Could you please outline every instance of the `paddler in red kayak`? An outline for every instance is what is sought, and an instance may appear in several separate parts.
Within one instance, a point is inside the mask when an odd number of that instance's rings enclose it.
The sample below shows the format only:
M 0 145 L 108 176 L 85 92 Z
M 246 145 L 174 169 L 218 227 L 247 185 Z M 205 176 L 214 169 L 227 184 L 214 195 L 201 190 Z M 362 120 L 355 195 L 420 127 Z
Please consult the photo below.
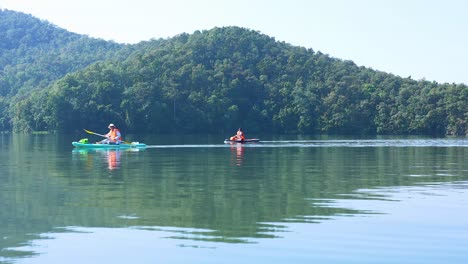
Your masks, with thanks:
M 236 134 L 237 135 L 235 135 L 231 137 L 230 136 L 230 140 L 239 140 L 244 141 L 245 139 L 244 133 L 242 129 L 243 128 L 239 128 Z
M 120 144 L 121 142 L 122 137 L 120 131 L 115 125 L 111 123 L 108 127 L 111 130 L 105 135 L 107 138 L 101 141 L 95 143 L 102 144 Z

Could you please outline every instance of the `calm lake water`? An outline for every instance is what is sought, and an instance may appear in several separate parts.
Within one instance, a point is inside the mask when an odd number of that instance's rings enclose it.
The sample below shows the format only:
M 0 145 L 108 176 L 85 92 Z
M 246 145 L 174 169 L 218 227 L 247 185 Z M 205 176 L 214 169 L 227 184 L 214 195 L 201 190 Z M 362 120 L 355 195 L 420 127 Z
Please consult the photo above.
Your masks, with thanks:
M 377 138 L 369 139 L 318 137 L 269 137 L 259 144 L 233 145 L 223 144 L 223 136 L 151 136 L 128 138 L 150 144 L 148 148 L 140 150 L 75 150 L 70 143 L 84 137 L 99 140 L 90 135 L 30 135 L 0 134 L 0 263 L 282 263 L 468 263 L 468 138 Z

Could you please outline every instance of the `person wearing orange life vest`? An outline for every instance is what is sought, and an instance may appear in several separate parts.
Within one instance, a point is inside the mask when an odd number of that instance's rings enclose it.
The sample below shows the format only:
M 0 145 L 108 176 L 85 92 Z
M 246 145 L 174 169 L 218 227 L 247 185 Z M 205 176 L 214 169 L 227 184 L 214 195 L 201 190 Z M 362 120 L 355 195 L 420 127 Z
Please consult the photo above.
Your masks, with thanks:
M 107 138 L 101 141 L 100 141 L 96 143 L 105 144 L 120 144 L 122 139 L 122 137 L 120 131 L 115 125 L 111 123 L 108 127 L 111 130 L 105 135 Z
M 230 140 L 243 140 L 241 141 L 245 140 L 244 132 L 243 132 L 242 128 L 239 128 L 236 134 L 237 135 L 233 135 L 235 136 L 230 137 Z

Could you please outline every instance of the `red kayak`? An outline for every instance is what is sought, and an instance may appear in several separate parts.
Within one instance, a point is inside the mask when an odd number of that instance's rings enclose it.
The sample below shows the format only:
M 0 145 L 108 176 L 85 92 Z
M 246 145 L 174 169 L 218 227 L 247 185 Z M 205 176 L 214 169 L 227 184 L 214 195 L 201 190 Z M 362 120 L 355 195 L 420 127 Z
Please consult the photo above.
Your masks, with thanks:
M 226 139 L 225 138 L 224 143 L 256 143 L 260 141 L 260 139 L 252 139 L 236 140 Z

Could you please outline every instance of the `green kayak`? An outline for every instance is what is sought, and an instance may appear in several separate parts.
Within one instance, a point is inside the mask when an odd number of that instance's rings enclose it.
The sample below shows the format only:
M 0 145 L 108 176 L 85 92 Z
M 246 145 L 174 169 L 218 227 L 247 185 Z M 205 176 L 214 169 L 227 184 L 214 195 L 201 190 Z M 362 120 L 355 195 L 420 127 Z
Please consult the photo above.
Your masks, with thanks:
M 132 142 L 129 144 L 124 143 L 118 144 L 100 144 L 88 143 L 72 142 L 72 145 L 76 147 L 77 148 L 87 148 L 112 149 L 116 149 L 135 148 L 145 148 L 147 145 L 143 143 L 136 142 Z

